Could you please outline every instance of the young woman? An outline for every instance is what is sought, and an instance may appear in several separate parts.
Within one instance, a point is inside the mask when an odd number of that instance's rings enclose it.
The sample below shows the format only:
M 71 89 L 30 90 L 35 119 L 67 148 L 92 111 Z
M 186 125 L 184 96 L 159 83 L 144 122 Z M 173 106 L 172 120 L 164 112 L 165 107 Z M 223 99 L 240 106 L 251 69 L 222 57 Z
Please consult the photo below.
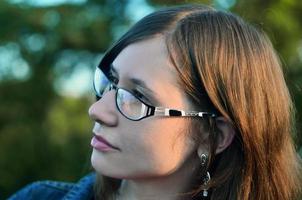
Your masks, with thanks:
M 233 14 L 198 5 L 188 5 L 167 8 L 150 14 L 138 22 L 109 49 L 96 69 L 94 83 L 97 100 L 89 109 L 89 116 L 95 123 L 93 130 L 91 163 L 96 173 L 86 177 L 76 184 L 69 184 L 49 181 L 36 183 L 25 188 L 10 198 L 55 199 L 132 199 L 156 199 L 164 200 L 168 199 L 255 200 L 287 200 L 298 199 L 301 192 L 301 170 L 291 137 L 293 126 L 293 106 L 284 79 L 278 58 L 267 36 L 238 17 Z

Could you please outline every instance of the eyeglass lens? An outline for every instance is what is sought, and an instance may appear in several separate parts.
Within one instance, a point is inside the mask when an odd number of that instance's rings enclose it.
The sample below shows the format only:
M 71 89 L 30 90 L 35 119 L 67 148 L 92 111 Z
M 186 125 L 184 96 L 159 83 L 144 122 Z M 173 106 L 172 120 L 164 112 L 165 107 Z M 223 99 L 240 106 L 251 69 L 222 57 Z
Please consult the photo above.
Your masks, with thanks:
M 129 92 L 126 90 L 119 88 L 116 95 L 117 95 L 116 100 L 117 106 L 121 112 L 123 114 L 127 117 L 131 119 L 136 120 L 144 116 L 145 116 L 147 108 L 144 104 L 133 95 Z

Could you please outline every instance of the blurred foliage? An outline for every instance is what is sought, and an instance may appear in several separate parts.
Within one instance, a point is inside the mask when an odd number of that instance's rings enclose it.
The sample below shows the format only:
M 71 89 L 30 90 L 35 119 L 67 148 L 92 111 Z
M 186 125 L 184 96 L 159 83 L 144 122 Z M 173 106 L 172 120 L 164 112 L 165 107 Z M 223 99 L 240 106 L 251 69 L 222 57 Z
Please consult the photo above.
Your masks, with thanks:
M 57 6 L 37 7 L 27 4 L 12 4 L 7 1 L 0 1 L 0 150 L 0 200 L 4 198 L 29 182 L 41 179 L 53 179 L 69 181 L 75 181 L 90 170 L 90 143 L 92 123 L 88 118 L 87 111 L 93 97 L 89 93 L 76 97 L 60 94 L 57 89 L 58 80 L 69 78 L 74 71 L 78 69 L 80 65 L 92 70 L 100 56 L 118 35 L 132 23 L 131 18 L 127 12 L 127 5 L 136 0 L 90 0 L 82 4 L 62 4 Z M 173 5 L 187 2 L 211 4 L 220 9 L 229 9 L 267 32 L 282 60 L 287 81 L 296 106 L 298 119 L 297 126 L 299 132 L 302 127 L 302 6 L 302 1 L 296 0 L 263 1 L 259 0 L 246 1 L 226 0 L 201 1 L 155 0 L 146 1 L 154 7 L 160 7 L 164 5 Z M 296 144 L 301 153 L 302 140 L 301 132 L 296 135 Z M 7 52 L 12 52 L 10 57 Z M 76 84 L 74 90 L 78 89 Z

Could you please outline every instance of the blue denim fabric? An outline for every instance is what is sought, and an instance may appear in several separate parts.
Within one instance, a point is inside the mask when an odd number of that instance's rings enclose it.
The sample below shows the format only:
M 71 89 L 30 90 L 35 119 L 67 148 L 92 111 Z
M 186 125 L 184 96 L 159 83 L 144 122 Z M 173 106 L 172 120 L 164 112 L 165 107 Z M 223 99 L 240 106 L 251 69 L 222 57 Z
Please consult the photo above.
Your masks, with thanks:
M 93 200 L 94 195 L 93 194 L 93 187 L 95 180 L 95 174 L 93 173 L 86 176 L 76 183 L 59 182 L 53 181 L 41 181 L 35 182 L 25 187 L 16 193 L 12 196 L 7 199 L 10 200 Z

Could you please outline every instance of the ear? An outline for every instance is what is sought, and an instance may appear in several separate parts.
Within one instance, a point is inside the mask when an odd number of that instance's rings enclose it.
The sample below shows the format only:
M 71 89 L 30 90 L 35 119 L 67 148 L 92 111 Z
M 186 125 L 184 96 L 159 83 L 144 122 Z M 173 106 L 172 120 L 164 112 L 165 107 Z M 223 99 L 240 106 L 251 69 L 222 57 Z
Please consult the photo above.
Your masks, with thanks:
M 225 150 L 231 143 L 233 140 L 235 134 L 235 130 L 234 126 L 223 117 L 218 117 L 214 120 L 216 120 L 216 125 L 218 129 L 220 132 L 220 133 L 219 135 L 218 133 L 216 154 L 218 154 Z

